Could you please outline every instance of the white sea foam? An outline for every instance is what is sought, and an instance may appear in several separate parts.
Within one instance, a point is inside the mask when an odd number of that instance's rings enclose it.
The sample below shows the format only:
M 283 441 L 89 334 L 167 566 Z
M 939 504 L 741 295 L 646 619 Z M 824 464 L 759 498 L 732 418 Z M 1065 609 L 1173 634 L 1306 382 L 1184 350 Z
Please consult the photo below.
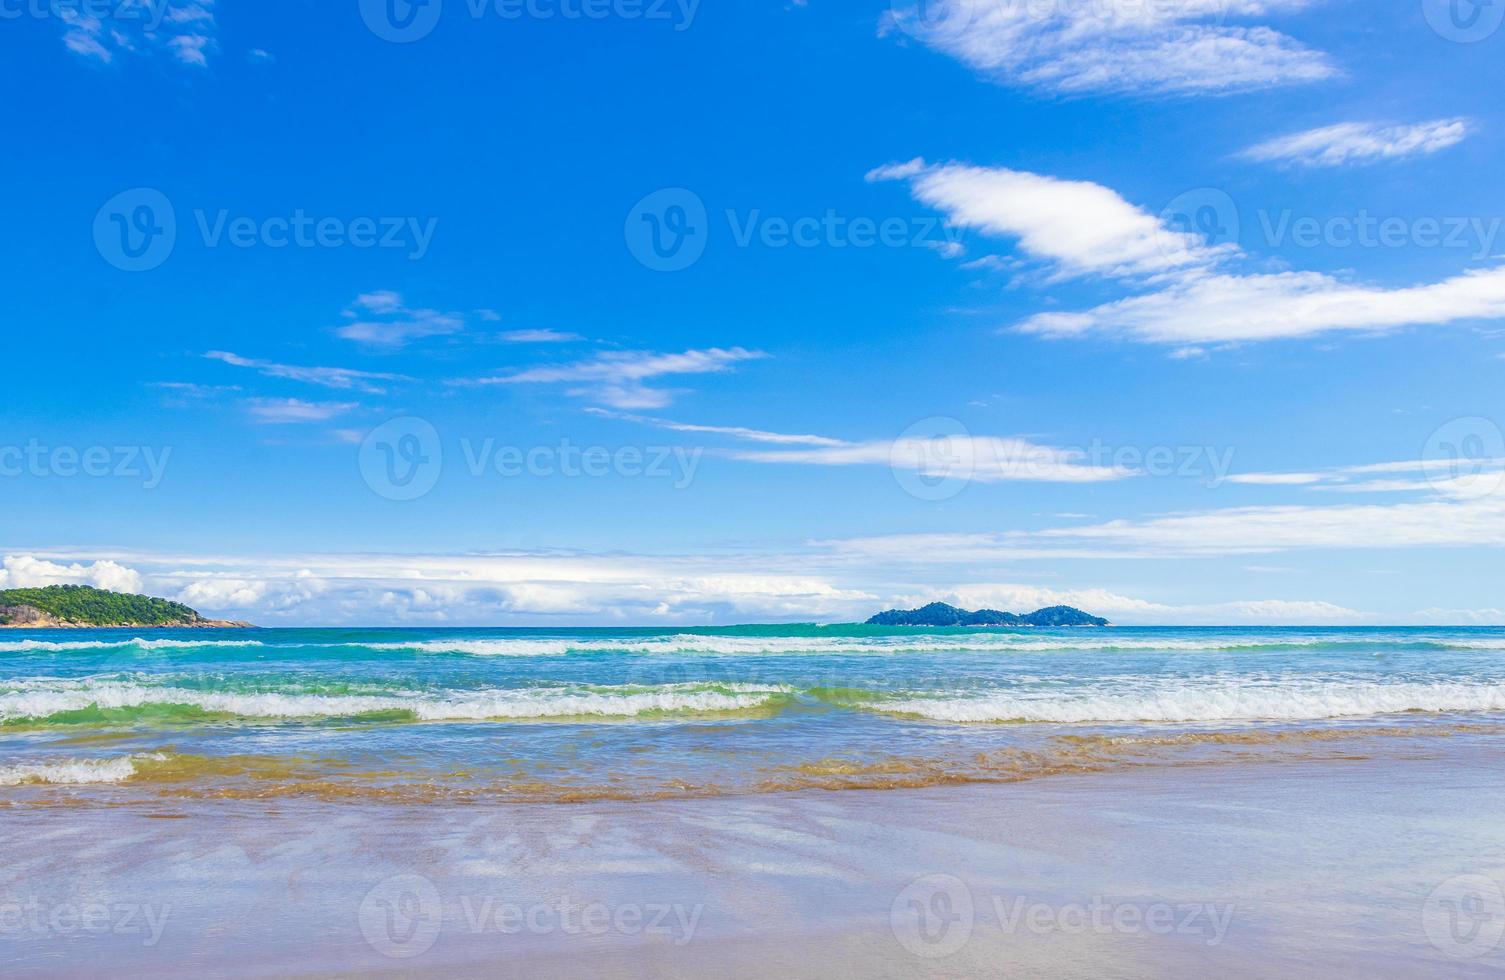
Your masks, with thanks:
M 1051 697 L 1003 693 L 979 697 L 898 699 L 861 705 L 874 710 L 963 723 L 1020 721 L 1058 723 L 1105 722 L 1203 722 L 1275 720 L 1286 721 L 1369 716 L 1407 712 L 1476 712 L 1505 710 L 1505 684 L 1452 682 L 1416 683 L 1295 682 L 1277 685 L 1243 685 L 1225 682 L 1202 684 L 1184 684 L 1160 690 L 1085 693 Z
M 55 686 L 33 685 L 0 694 L 0 721 L 43 719 L 62 713 L 95 708 L 110 710 L 157 705 L 185 706 L 245 718 L 311 718 L 351 716 L 388 711 L 409 711 L 422 720 L 452 720 L 519 719 L 580 716 L 629 717 L 651 712 L 717 712 L 758 707 L 788 693 L 788 688 L 759 685 L 721 685 L 715 690 L 696 684 L 666 685 L 656 688 L 567 687 L 528 689 L 498 689 L 438 694 L 426 692 L 397 692 L 387 695 L 337 695 L 273 692 L 219 692 L 114 681 L 90 683 L 62 682 Z
M 160 753 L 103 759 L 72 759 L 55 762 L 23 764 L 0 767 L 0 786 L 12 786 L 28 784 L 85 784 L 118 783 L 135 775 L 137 763 L 144 760 L 162 761 L 166 757 Z
M 700 654 L 739 656 L 808 654 L 901 654 L 934 652 L 1161 651 L 1208 651 L 1312 646 L 1333 641 L 1316 638 L 1273 641 L 1256 637 L 1233 637 L 1215 640 L 1138 640 L 1110 636 L 1096 639 L 1072 637 L 1033 638 L 1016 634 L 971 634 L 955 637 L 928 635 L 893 637 L 748 637 L 685 634 L 637 639 L 441 639 L 355 644 L 372 650 L 470 654 L 478 656 L 521 657 L 561 656 L 573 653 Z
M 54 652 L 135 648 L 158 650 L 197 648 L 212 648 L 261 647 L 267 644 L 256 640 L 205 640 L 149 639 L 138 637 L 126 640 L 76 640 L 54 641 L 34 640 L 0 641 L 0 652 Z
M 544 657 L 597 653 L 722 655 L 726 656 L 791 655 L 889 655 L 956 652 L 1011 653 L 1088 652 L 1247 652 L 1334 648 L 1418 646 L 1444 649 L 1505 650 L 1505 637 L 1478 638 L 1404 633 L 1323 635 L 1301 634 L 1276 635 L 1230 631 L 1224 635 L 1186 638 L 1137 636 L 1110 629 L 1077 631 L 1068 635 L 1034 631 L 1004 633 L 924 634 L 877 636 L 746 636 L 683 634 L 630 638 L 595 637 L 569 638 L 516 637 L 434 638 L 405 641 L 333 641 L 326 643 L 268 643 L 262 640 L 202 640 L 133 638 L 126 640 L 33 640 L 0 641 L 0 652 L 55 652 L 126 649 L 159 650 L 268 647 L 272 649 L 339 648 L 500 657 Z

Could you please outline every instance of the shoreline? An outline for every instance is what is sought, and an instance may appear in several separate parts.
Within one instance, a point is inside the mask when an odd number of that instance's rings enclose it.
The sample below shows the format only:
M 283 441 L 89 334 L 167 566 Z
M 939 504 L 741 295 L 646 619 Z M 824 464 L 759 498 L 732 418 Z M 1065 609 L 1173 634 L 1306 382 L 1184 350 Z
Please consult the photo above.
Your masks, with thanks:
M 566 976 L 893 977 L 1009 974 L 1049 977 L 1197 975 L 1214 971 L 1223 976 L 1485 977 L 1505 967 L 1498 934 L 1450 934 L 1445 914 L 1459 887 L 1505 882 L 1505 791 L 1491 746 L 1441 743 L 1432 750 L 1385 757 L 1245 765 L 1205 771 L 1194 781 L 1147 770 L 1067 775 L 1027 783 L 649 802 L 411 808 L 290 801 L 176 801 L 125 810 L 9 809 L 0 842 L 17 859 L 0 876 L 0 909 L 21 903 L 42 914 L 89 896 L 101 909 L 135 912 L 137 931 L 59 936 L 46 919 L 0 919 L 12 975 L 86 974 L 106 966 L 136 974 L 492 976 Z

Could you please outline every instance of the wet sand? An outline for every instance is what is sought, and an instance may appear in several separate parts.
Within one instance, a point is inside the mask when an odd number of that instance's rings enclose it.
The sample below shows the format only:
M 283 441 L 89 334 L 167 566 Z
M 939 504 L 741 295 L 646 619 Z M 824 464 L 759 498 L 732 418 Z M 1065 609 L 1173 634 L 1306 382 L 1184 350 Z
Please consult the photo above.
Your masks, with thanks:
M 806 792 L 710 799 L 564 805 L 382 806 L 316 802 L 182 801 L 124 806 L 13 806 L 0 810 L 0 972 L 15 976 L 335 975 L 576 977 L 699 976 L 1343 977 L 1494 976 L 1505 970 L 1505 765 L 1487 742 L 1438 739 L 1433 746 L 1377 757 L 1067 775 L 1021 783 L 888 791 Z

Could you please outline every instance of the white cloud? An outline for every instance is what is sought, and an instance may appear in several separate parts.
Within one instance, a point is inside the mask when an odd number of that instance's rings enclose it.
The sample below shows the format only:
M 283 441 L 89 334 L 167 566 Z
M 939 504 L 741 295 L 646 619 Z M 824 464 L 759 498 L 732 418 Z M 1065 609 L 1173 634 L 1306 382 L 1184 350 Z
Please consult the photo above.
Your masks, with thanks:
M 141 591 L 141 578 L 136 571 L 110 560 L 94 561 L 88 564 L 77 563 L 66 565 L 38 559 L 30 555 L 6 555 L 0 565 L 0 588 L 30 588 L 57 585 L 86 585 L 118 592 L 136 593 Z
M 360 295 L 343 314 L 349 321 L 336 329 L 336 334 L 345 339 L 380 348 L 400 348 L 415 340 L 459 333 L 465 329 L 465 318 L 462 314 L 425 308 L 408 308 L 400 293 L 384 290 Z
M 1084 451 L 1043 446 L 1020 438 L 951 435 L 937 438 L 905 437 L 803 449 L 734 451 L 733 458 L 760 463 L 793 463 L 832 466 L 865 465 L 885 466 L 931 478 L 989 483 L 1010 481 L 1091 483 L 1123 479 L 1135 475 L 1130 470 L 1088 463 Z
M 105 4 L 60 3 L 53 6 L 64 27 L 63 43 L 67 49 L 84 58 L 104 63 L 113 62 L 117 54 L 161 52 L 183 64 L 204 67 L 208 65 L 208 54 L 216 48 L 217 26 L 213 11 L 214 0 L 113 0 Z
M 585 339 L 578 334 L 547 329 L 523 329 L 504 332 L 500 334 L 501 339 L 510 343 L 530 344 L 547 343 L 564 343 L 575 342 Z
M 1039 313 L 1022 321 L 1015 330 L 1055 338 L 1097 334 L 1149 343 L 1174 345 L 1180 353 L 1194 353 L 1196 344 L 1224 344 L 1308 336 L 1333 331 L 1378 331 L 1505 317 L 1505 266 L 1472 270 L 1435 283 L 1393 288 L 1345 282 L 1325 273 L 1297 271 L 1261 274 L 1235 274 L 1218 267 L 1242 254 L 1232 245 L 1210 246 L 1200 235 L 1179 231 L 1105 187 L 1001 169 L 950 164 L 933 166 L 919 160 L 873 170 L 869 179 L 906 179 L 917 199 L 944 212 L 951 223 L 1018 240 L 1021 253 L 1053 264 L 1060 275 L 1093 275 L 1109 279 L 1140 278 L 1127 284 L 1152 290 L 1081 311 Z
M 722 436 L 748 442 L 808 448 L 790 449 L 737 449 L 726 451 L 731 458 L 758 463 L 833 466 L 883 466 L 939 480 L 973 481 L 1102 482 L 1135 476 L 1131 470 L 1088 463 L 1085 451 L 1044 446 L 1019 438 L 971 435 L 959 432 L 933 436 L 912 436 L 855 442 L 808 434 L 788 434 L 735 426 L 696 425 L 657 418 L 594 410 L 598 414 L 681 432 Z
M 738 363 L 768 357 L 764 352 L 734 347 L 693 350 L 676 353 L 607 351 L 599 353 L 588 359 L 562 365 L 536 367 L 507 375 L 461 380 L 453 383 L 465 385 L 532 384 L 570 383 L 579 385 L 567 393 L 621 409 L 661 408 L 672 402 L 675 392 L 646 386 L 645 382 L 661 377 L 726 372 Z
M 869 615 L 878 598 L 862 588 L 837 584 L 827 578 L 796 569 L 769 571 L 760 560 L 755 570 L 743 570 L 736 559 L 628 556 L 563 556 L 548 554 L 466 555 L 301 555 L 264 557 L 160 555 L 132 554 L 150 594 L 174 596 L 210 615 L 232 615 L 263 623 L 371 623 L 374 616 L 387 622 L 526 623 L 559 616 L 571 621 L 696 623 L 815 617 L 845 619 Z M 94 564 L 114 567 L 116 555 Z
M 1230 16 L 1247 20 L 1306 9 L 1313 0 L 1160 0 L 1156 2 L 1030 2 L 1019 0 L 916 0 L 900 5 L 881 23 L 880 34 L 905 33 L 959 60 L 994 81 L 1072 95 L 1096 93 L 1133 94 L 1221 94 L 1322 80 L 1338 73 L 1326 56 L 1267 26 L 1228 24 Z
M 1413 617 L 1415 621 L 1426 624 L 1449 625 L 1465 624 L 1470 625 L 1505 625 L 1505 611 L 1494 607 L 1475 609 L 1453 609 L 1432 607 L 1416 612 Z
M 1440 454 L 1437 458 L 1331 468 L 1319 472 L 1301 473 L 1253 473 L 1230 476 L 1228 482 L 1256 485 L 1302 485 L 1314 490 L 1366 493 L 1424 492 L 1454 497 L 1479 497 L 1494 494 L 1505 484 L 1505 458 L 1480 455 L 1473 457 L 1446 457 Z M 1391 478 L 1365 479 L 1377 475 Z
M 247 400 L 247 409 L 255 421 L 266 424 L 278 424 L 322 422 L 358 408 L 358 403 L 348 402 L 310 402 L 294 398 L 277 399 L 269 398 L 259 398 Z
M 1431 500 L 1390 504 L 1246 507 L 1166 516 L 1142 521 L 1116 521 L 1087 527 L 1054 529 L 1040 534 L 1040 542 L 1067 543 L 1136 554 L 1181 555 L 1253 554 L 1292 550 L 1479 546 L 1498 547 L 1505 545 L 1505 498 L 1493 495 L 1459 500 Z
M 1470 133 L 1471 122 L 1463 118 L 1451 118 L 1406 125 L 1383 125 L 1357 122 L 1345 123 L 1304 131 L 1263 142 L 1244 151 L 1241 156 L 1253 160 L 1294 163 L 1309 166 L 1340 166 L 1346 164 L 1360 164 L 1415 155 L 1431 154 L 1459 143 Z
M 203 356 L 208 359 L 220 361 L 227 364 L 256 370 L 265 376 L 288 379 L 340 390 L 356 390 L 377 395 L 385 390 L 374 383 L 412 380 L 399 374 L 373 372 L 334 367 L 308 367 L 282 364 L 263 360 L 248 358 L 226 351 L 208 351 Z
M 1394 503 L 1246 506 L 1160 515 L 1038 530 L 961 533 L 901 534 L 815 542 L 846 561 L 969 564 L 1057 559 L 1153 559 L 1265 554 L 1292 551 L 1505 547 L 1505 459 L 1438 460 L 1390 462 L 1337 468 L 1314 473 L 1244 474 L 1241 482 L 1369 493 L 1405 491 L 1426 496 Z M 1395 481 L 1367 479 L 1376 474 L 1406 474 L 1407 478 Z
M 907 607 L 941 599 L 968 608 L 994 608 L 1021 613 L 1056 604 L 1074 605 L 1122 624 L 1312 624 L 1358 622 L 1501 622 L 1499 609 L 1426 609 L 1410 615 L 1364 613 L 1320 599 L 1293 598 L 1176 603 L 1145 599 L 1113 589 L 979 581 L 920 590 L 871 584 L 872 558 L 832 552 L 706 556 L 579 555 L 524 553 L 486 555 L 384 554 L 197 555 L 57 549 L 5 559 L 0 586 L 78 583 L 176 598 L 213 617 L 246 618 L 263 625 L 421 623 L 528 625 L 546 621 L 563 623 L 680 624 L 795 620 L 860 621 L 881 608 Z M 913 565 L 948 561 L 951 556 L 915 546 L 918 535 L 905 540 L 906 578 L 917 574 Z
M 1107 187 L 1086 181 L 1071 181 L 1025 172 L 952 163 L 934 166 L 920 159 L 878 168 L 867 174 L 869 180 L 907 179 L 915 199 L 946 214 L 949 224 L 1018 240 L 1019 248 L 1033 258 L 1055 263 L 1064 275 L 1093 274 L 1114 277 L 1151 275 L 1179 269 L 1210 266 L 1235 250 L 1230 246 L 1210 247 L 1200 236 L 1170 229 L 1160 218 L 1132 204 Z
M 1505 270 L 1504 266 L 1467 272 L 1441 282 L 1394 289 L 1345 283 L 1323 273 L 1294 272 L 1259 275 L 1194 274 L 1157 292 L 1104 304 L 1085 312 L 1040 314 L 1023 321 L 1020 330 L 1054 338 L 1098 333 L 1151 343 L 1224 343 L 1301 337 L 1332 331 L 1378 331 L 1505 316 Z
M 1279 486 L 1304 485 L 1319 483 L 1325 478 L 1322 474 L 1313 473 L 1290 472 L 1292 473 L 1255 473 L 1230 475 L 1226 478 L 1226 482 L 1238 484 Z
M 720 426 L 683 423 L 671 420 L 623 413 L 588 407 L 587 412 L 604 417 L 648 425 L 672 431 L 699 434 L 719 435 L 747 441 L 773 444 L 823 446 L 841 446 L 846 444 L 840 440 L 817 435 L 801 434 L 787 434 L 736 426 Z

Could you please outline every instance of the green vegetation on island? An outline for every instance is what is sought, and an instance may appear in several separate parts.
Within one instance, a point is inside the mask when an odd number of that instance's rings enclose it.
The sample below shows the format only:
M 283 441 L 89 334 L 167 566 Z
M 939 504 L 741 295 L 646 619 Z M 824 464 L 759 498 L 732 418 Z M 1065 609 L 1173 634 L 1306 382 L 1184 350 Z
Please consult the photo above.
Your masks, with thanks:
M 0 590 L 0 626 L 45 628 L 79 626 L 178 627 L 238 626 L 246 625 L 205 619 L 196 610 L 177 602 L 143 595 L 125 594 L 79 585 L 55 585 L 46 587 Z
M 867 625 L 892 626 L 957 627 L 1032 626 L 1036 627 L 1091 626 L 1101 627 L 1109 625 L 1108 620 L 1094 616 L 1070 606 L 1053 606 L 1022 615 L 986 609 L 972 612 L 944 603 L 936 602 L 914 610 L 891 610 L 880 613 L 867 620 Z

